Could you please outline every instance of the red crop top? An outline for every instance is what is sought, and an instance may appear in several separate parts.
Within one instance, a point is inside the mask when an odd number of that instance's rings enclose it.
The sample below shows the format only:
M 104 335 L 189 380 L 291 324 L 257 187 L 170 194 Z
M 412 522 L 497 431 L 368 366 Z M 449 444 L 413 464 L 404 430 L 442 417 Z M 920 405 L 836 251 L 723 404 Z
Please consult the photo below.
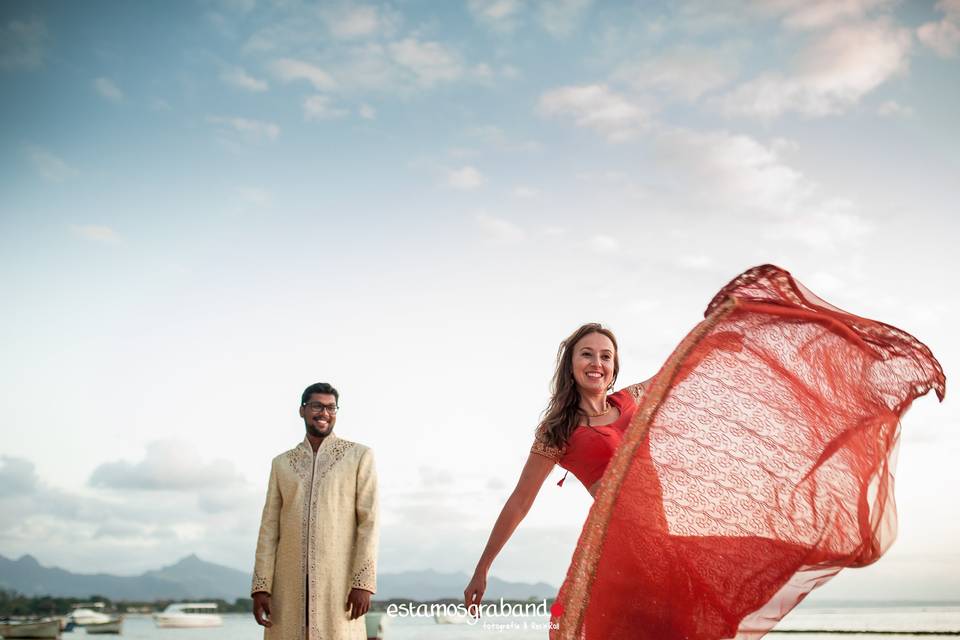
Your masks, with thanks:
M 542 430 L 538 430 L 531 451 L 548 458 L 574 474 L 588 490 L 601 478 L 614 452 L 620 444 L 625 431 L 637 409 L 637 401 L 642 396 L 643 390 L 641 385 L 632 385 L 608 396 L 607 400 L 619 410 L 620 415 L 613 423 L 597 426 L 579 425 L 573 432 L 565 448 L 552 447 L 544 441 Z

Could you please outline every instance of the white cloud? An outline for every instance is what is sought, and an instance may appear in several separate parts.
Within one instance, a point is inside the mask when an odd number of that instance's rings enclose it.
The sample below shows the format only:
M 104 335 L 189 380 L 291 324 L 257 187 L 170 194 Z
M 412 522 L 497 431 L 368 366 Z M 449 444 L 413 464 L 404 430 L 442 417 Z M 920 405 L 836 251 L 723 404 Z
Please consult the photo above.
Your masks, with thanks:
M 219 125 L 222 129 L 235 132 L 250 141 L 254 141 L 267 140 L 272 141 L 277 139 L 280 133 L 280 127 L 275 123 L 239 117 L 228 117 L 214 116 L 208 118 L 209 123 Z
M 333 77 L 321 68 L 307 62 L 290 58 L 283 58 L 275 61 L 272 66 L 272 70 L 278 78 L 285 82 L 300 80 L 305 80 L 319 90 L 330 90 L 336 88 L 336 83 Z
M 818 29 L 833 26 L 839 23 L 862 19 L 868 16 L 874 10 L 887 8 L 892 4 L 891 0 L 760 0 L 760 10 L 784 14 L 782 19 L 784 26 L 795 29 Z
M 494 77 L 494 73 L 491 67 L 485 63 L 479 63 L 472 68 L 471 72 L 473 76 L 481 80 L 490 80 Z
M 230 557 L 229 564 L 243 566 L 242 556 L 248 554 L 249 540 L 256 538 L 255 515 L 262 506 L 262 490 L 253 491 L 236 473 L 232 482 L 223 482 L 217 468 L 231 463 L 200 463 L 199 471 L 183 464 L 183 460 L 195 459 L 187 442 L 179 445 L 180 455 L 166 456 L 167 468 L 159 470 L 154 478 L 140 475 L 141 482 L 128 483 L 124 489 L 89 487 L 81 491 L 63 490 L 48 484 L 38 477 L 31 462 L 21 458 L 0 457 L 0 509 L 6 516 L 0 519 L 0 532 L 6 548 L 14 552 L 28 552 L 55 564 L 64 563 L 73 570 L 102 571 L 108 566 L 121 573 L 142 571 L 154 561 L 142 562 L 144 556 L 172 559 L 197 552 L 208 557 Z M 150 486 L 150 480 L 169 478 L 180 471 L 189 480 L 214 480 L 213 486 L 192 484 L 191 488 L 176 489 L 177 481 Z M 97 496 L 104 491 L 109 492 L 109 500 Z M 143 490 L 151 490 L 148 500 L 144 498 Z M 139 467 L 130 464 L 123 471 Z
M 77 235 L 88 240 L 109 244 L 118 244 L 122 242 L 122 237 L 111 227 L 99 225 L 71 225 L 71 230 Z
M 523 229 L 512 222 L 485 214 L 477 214 L 476 221 L 483 231 L 496 240 L 505 243 L 514 243 L 522 241 L 526 235 Z
M 321 95 L 314 95 L 305 99 L 303 107 L 305 120 L 333 119 L 343 117 L 349 114 L 349 111 L 333 105 L 329 96 Z
M 930 22 L 920 26 L 917 30 L 917 35 L 920 41 L 941 56 L 946 58 L 955 57 L 960 49 L 960 0 L 942 0 L 936 4 L 937 9 L 945 14 L 944 18 L 937 22 Z
M 471 14 L 480 22 L 496 31 L 505 32 L 512 32 L 518 25 L 521 4 L 520 0 L 468 0 L 467 6 Z
M 38 482 L 33 463 L 28 460 L 4 455 L 0 457 L 0 496 L 32 494 L 36 487 Z
M 225 460 L 203 462 L 195 450 L 185 442 L 170 440 L 160 440 L 148 444 L 144 458 L 136 462 L 119 461 L 100 464 L 92 474 L 90 480 L 92 486 L 124 490 L 182 490 L 219 488 L 244 482 L 232 463 Z
M 605 85 L 582 85 L 564 87 L 550 91 L 542 95 L 539 102 L 539 111 L 546 116 L 563 116 L 572 117 L 578 126 L 594 129 L 605 136 L 612 142 L 621 142 L 632 138 L 647 126 L 649 115 L 644 109 L 611 90 Z
M 389 44 L 390 52 L 395 62 L 413 73 L 416 78 L 417 83 L 424 87 L 430 87 L 440 82 L 458 80 L 463 74 L 463 66 L 458 55 L 454 52 L 438 42 L 423 42 L 413 37 Z
M 334 36 L 341 39 L 348 39 L 374 36 L 383 33 L 389 33 L 393 31 L 397 19 L 382 8 L 371 6 L 349 6 L 327 13 L 326 22 L 329 29 Z
M 11 71 L 26 71 L 35 70 L 43 66 L 46 53 L 48 33 L 45 23 L 37 17 L 33 17 L 28 20 L 11 20 L 0 28 L 0 70 Z
M 558 38 L 569 36 L 579 24 L 585 11 L 591 6 L 593 0 L 541 0 L 534 6 L 536 23 L 553 36 Z M 523 14 L 529 4 L 521 0 L 468 0 L 467 6 L 474 19 L 496 32 L 503 33 L 510 33 L 516 30 L 524 20 Z
M 483 185 L 487 180 L 480 171 L 471 166 L 465 166 L 461 168 L 449 171 L 447 175 L 447 184 L 454 188 L 464 190 L 470 190 L 475 189 Z
M 539 5 L 538 17 L 541 25 L 546 31 L 555 37 L 564 37 L 570 35 L 577 27 L 585 12 L 592 4 L 592 0 L 542 0 Z
M 591 249 L 599 253 L 614 253 L 618 252 L 620 248 L 620 244 L 618 240 L 610 236 L 601 234 L 599 235 L 594 235 L 589 242 Z
M 782 162 L 775 150 L 750 137 L 723 132 L 700 132 L 684 129 L 678 129 L 661 134 L 657 142 L 663 161 L 677 167 L 682 174 L 681 180 L 695 186 L 687 195 L 699 196 L 713 207 L 787 215 L 795 212 L 812 194 L 813 186 L 801 173 Z
M 797 240 L 810 247 L 826 251 L 834 251 L 843 247 L 857 244 L 875 230 L 872 224 L 856 213 L 854 204 L 848 200 L 838 198 L 818 203 L 811 203 L 808 210 L 783 223 L 779 230 L 774 232 L 774 237 L 786 237 Z
M 370 4 L 354 5 L 347 3 L 307 3 L 294 2 L 276 7 L 277 17 L 251 35 L 242 46 L 246 52 L 272 55 L 274 61 L 269 67 L 271 76 L 282 82 L 301 80 L 310 82 L 318 92 L 345 95 L 367 100 L 369 92 L 385 93 L 391 96 L 405 96 L 446 83 L 467 79 L 488 82 L 497 76 L 494 65 L 467 62 L 453 41 L 429 40 L 423 34 L 429 30 L 422 28 L 401 33 L 403 15 L 394 8 Z
M 814 117 L 840 113 L 855 105 L 864 96 L 907 69 L 911 38 L 909 30 L 893 26 L 889 21 L 881 20 L 871 23 L 840 27 L 818 40 L 800 56 L 797 73 L 787 76 L 777 73 L 767 73 L 742 85 L 716 101 L 726 114 L 772 118 L 791 111 Z
M 650 90 L 662 92 L 668 96 L 690 101 L 698 99 L 701 95 L 727 84 L 736 77 L 738 69 L 736 61 L 731 53 L 720 48 L 708 49 L 687 46 L 674 49 L 652 57 L 645 57 L 637 61 L 621 64 L 613 74 L 613 79 L 642 91 Z
M 707 211 L 716 216 L 760 216 L 767 236 L 778 242 L 785 239 L 822 251 L 836 251 L 859 245 L 873 230 L 873 226 L 861 215 L 852 201 L 823 194 L 820 186 L 786 163 L 777 149 L 789 149 L 794 145 L 778 140 L 766 145 L 751 137 L 723 132 L 702 132 L 678 129 L 662 133 L 656 140 L 660 166 L 675 171 L 675 179 L 681 190 L 677 195 L 698 211 Z M 688 268 L 709 268 L 712 264 L 686 256 L 678 263 Z
M 364 119 L 371 120 L 376 118 L 376 109 L 368 104 L 361 104 L 358 110 L 358 115 Z
M 94 80 L 94 88 L 102 97 L 110 101 L 118 103 L 124 101 L 124 94 L 120 88 L 110 79 L 105 77 L 99 77 Z
M 914 115 L 914 111 L 911 107 L 903 105 L 893 100 L 884 101 L 878 108 L 877 113 L 882 116 L 893 117 L 910 117 Z
M 29 162 L 41 177 L 52 182 L 61 182 L 77 174 L 77 170 L 69 165 L 61 158 L 49 151 L 40 147 L 32 145 L 27 145 L 24 149 L 26 155 Z
M 244 69 L 240 67 L 230 67 L 223 70 L 220 75 L 220 79 L 228 85 L 248 91 L 255 92 L 262 92 L 267 90 L 270 86 L 264 81 L 256 78 L 252 76 Z

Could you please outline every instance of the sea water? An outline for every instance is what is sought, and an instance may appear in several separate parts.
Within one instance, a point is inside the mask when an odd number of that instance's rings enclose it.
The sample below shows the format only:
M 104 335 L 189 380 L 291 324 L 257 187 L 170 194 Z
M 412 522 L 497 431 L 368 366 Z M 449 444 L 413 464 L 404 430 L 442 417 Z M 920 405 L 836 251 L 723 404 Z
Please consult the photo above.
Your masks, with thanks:
M 849 638 L 872 638 L 880 640 L 916 640 L 915 632 L 926 632 L 924 638 L 955 638 L 960 636 L 960 606 L 886 606 L 882 607 L 803 607 L 793 612 L 781 622 L 778 628 L 792 633 L 771 632 L 768 637 L 795 640 L 839 640 Z M 431 618 L 396 618 L 389 619 L 386 640 L 474 640 L 480 638 L 491 640 L 541 640 L 547 637 L 548 619 L 536 617 L 507 617 L 489 618 L 474 624 L 440 625 Z M 250 614 L 223 614 L 223 627 L 199 629 L 156 629 L 151 617 L 143 615 L 126 615 L 121 637 L 139 640 L 259 640 L 263 635 Z M 85 637 L 85 631 L 79 630 L 63 634 L 63 640 Z M 876 632 L 881 631 L 901 633 L 877 635 L 852 631 Z M 802 634 L 795 631 L 811 631 Z

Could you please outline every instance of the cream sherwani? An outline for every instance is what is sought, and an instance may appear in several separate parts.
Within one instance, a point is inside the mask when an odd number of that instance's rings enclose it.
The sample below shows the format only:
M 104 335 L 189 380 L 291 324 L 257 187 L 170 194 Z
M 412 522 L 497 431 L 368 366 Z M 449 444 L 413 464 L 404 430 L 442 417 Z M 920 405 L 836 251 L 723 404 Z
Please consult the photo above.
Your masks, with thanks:
M 265 591 L 271 594 L 272 627 L 264 630 L 266 640 L 362 640 L 366 638 L 364 619 L 350 621 L 345 608 L 350 588 L 359 588 L 374 592 L 376 588 L 377 516 L 377 485 L 372 452 L 369 448 L 331 434 L 325 438 L 315 455 L 308 440 L 273 459 L 256 552 L 252 592 Z

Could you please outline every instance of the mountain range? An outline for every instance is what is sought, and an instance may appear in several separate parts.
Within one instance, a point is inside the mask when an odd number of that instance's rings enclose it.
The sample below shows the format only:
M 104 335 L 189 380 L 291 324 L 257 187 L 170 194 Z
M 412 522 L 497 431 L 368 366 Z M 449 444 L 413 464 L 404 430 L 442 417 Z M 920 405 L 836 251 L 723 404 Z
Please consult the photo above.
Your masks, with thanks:
M 28 596 L 46 595 L 82 598 L 97 595 L 120 601 L 150 601 L 168 599 L 202 599 L 217 598 L 229 601 L 249 595 L 251 574 L 203 560 L 192 554 L 173 564 L 135 576 L 116 576 L 105 573 L 81 574 L 54 567 L 45 567 L 29 554 L 13 560 L 0 555 L 0 589 L 12 590 Z M 409 599 L 424 601 L 447 598 L 460 599 L 470 576 L 464 573 L 442 573 L 430 570 L 379 574 L 376 600 Z M 531 583 L 512 582 L 489 577 L 485 599 L 504 599 L 551 598 L 556 595 L 556 588 L 543 582 Z

